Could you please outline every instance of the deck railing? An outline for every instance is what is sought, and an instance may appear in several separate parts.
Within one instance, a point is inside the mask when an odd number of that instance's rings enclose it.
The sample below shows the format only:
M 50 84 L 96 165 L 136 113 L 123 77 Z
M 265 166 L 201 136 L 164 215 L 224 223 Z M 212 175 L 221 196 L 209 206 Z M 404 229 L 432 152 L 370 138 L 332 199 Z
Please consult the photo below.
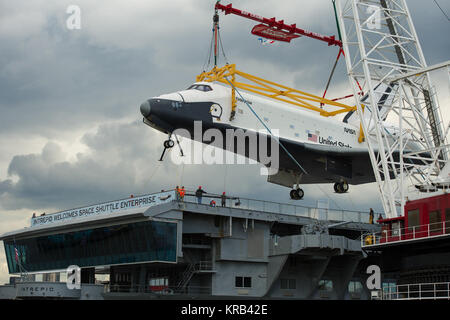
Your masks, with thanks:
M 408 284 L 397 285 L 393 287 L 389 287 L 390 290 L 383 291 L 382 296 L 382 300 L 425 300 L 450 299 L 450 282 L 441 282 L 439 283 L 430 283 Z
M 381 232 L 373 233 L 366 233 L 361 236 L 361 247 L 368 247 L 378 245 L 389 244 L 406 241 L 438 237 L 450 235 L 450 221 L 443 221 L 441 222 L 427 224 L 404 228 L 399 228 L 388 230 L 382 230 Z
M 252 210 L 261 212 L 282 214 L 308 217 L 320 220 L 343 221 L 347 221 L 365 223 L 369 223 L 370 216 L 369 212 L 349 210 L 345 210 L 321 208 L 301 205 L 296 205 L 263 200 L 259 200 L 241 197 L 227 196 L 225 203 L 225 207 Z M 215 201 L 217 206 L 221 206 L 221 196 L 217 194 L 209 194 L 209 193 L 202 196 L 202 202 L 198 205 L 210 206 L 211 199 Z M 185 202 L 194 203 L 198 204 L 198 200 L 193 191 L 188 191 L 183 200 Z M 374 220 L 378 218 L 381 213 L 376 213 Z
M 142 208 L 143 211 L 152 206 L 173 201 L 181 201 L 177 196 L 175 190 L 160 191 L 162 192 L 136 196 L 132 196 L 128 198 L 66 210 L 31 218 L 31 226 L 41 225 L 55 222 L 59 222 L 76 219 L 80 217 L 95 216 L 106 214 L 112 214 L 129 210 L 131 208 Z M 284 203 L 246 198 L 226 195 L 225 206 L 240 209 L 254 210 L 260 212 L 281 214 L 308 217 L 320 220 L 341 221 L 346 221 L 364 223 L 369 223 L 369 212 L 350 210 L 331 209 Z M 201 204 L 199 204 L 194 191 L 187 191 L 186 195 L 182 201 L 201 205 L 209 206 L 212 199 L 216 202 L 216 206 L 221 206 L 221 195 L 209 193 L 203 195 Z M 380 214 L 377 213 L 375 218 L 379 218 Z
M 158 288 L 153 288 L 148 285 L 126 285 L 106 284 L 104 287 L 104 293 L 144 293 L 158 295 L 158 296 L 165 295 L 169 295 L 188 294 L 192 295 L 195 294 L 210 295 L 212 288 L 209 286 L 187 286 L 184 288 L 180 288 L 176 286 L 158 286 Z

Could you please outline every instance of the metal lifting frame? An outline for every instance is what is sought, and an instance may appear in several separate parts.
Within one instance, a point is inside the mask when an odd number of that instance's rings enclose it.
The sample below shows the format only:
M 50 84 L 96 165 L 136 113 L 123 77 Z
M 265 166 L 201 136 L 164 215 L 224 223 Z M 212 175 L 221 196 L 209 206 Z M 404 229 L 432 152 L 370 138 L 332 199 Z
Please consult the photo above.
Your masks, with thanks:
M 226 78 L 231 78 L 230 81 L 234 87 L 258 94 L 263 96 L 317 112 L 322 116 L 328 117 L 356 110 L 356 107 L 347 105 L 298 90 L 267 80 L 237 70 L 235 64 L 230 64 L 220 68 L 214 67 L 211 71 L 203 73 L 197 76 L 196 82 L 204 81 L 211 82 L 216 81 L 230 86 Z M 232 114 L 235 110 L 236 106 L 236 97 L 234 88 L 232 88 L 232 98 L 231 96 Z M 239 82 L 235 79 L 237 75 L 247 80 L 252 83 Z M 328 111 L 321 106 L 322 104 L 329 109 Z
M 336 3 L 349 79 L 356 102 L 358 112 L 368 147 L 371 160 L 386 216 L 391 218 L 403 213 L 407 180 L 416 187 L 423 185 L 431 185 L 448 158 L 449 147 L 443 129 L 442 119 L 436 97 L 436 89 L 432 84 L 423 53 L 407 7 L 405 0 L 338 0 Z M 383 108 L 388 108 L 388 115 L 380 111 L 377 98 L 384 94 Z M 356 82 L 362 83 L 363 91 L 369 96 L 363 102 Z M 391 91 L 376 92 L 381 83 L 390 87 Z M 413 149 L 414 144 L 420 147 L 420 152 Z M 363 113 L 363 103 L 367 112 Z
M 330 83 L 331 79 L 340 56 L 345 56 L 344 52 L 342 48 L 342 41 L 335 38 L 335 36 L 326 36 L 299 28 L 294 24 L 289 25 L 284 23 L 284 20 L 277 21 L 275 17 L 269 19 L 249 12 L 233 8 L 231 3 L 227 5 L 221 5 L 218 0 L 215 6 L 214 30 L 217 29 L 218 16 L 217 15 L 218 10 L 222 10 L 225 14 L 232 14 L 246 18 L 255 21 L 260 22 L 274 32 L 277 36 L 270 33 L 261 35 L 279 41 L 285 41 L 290 42 L 293 38 L 304 36 L 325 42 L 330 46 L 339 46 L 339 52 L 337 58 L 323 94 L 322 99 L 329 104 L 330 100 L 326 100 L 325 96 Z M 324 116 L 333 116 L 339 113 L 348 111 L 351 107 L 340 104 L 338 106 L 344 108 L 345 111 L 333 112 L 324 111 L 306 102 L 299 102 L 297 96 L 293 96 L 291 92 L 296 92 L 301 94 L 305 93 L 276 84 L 276 89 L 259 87 L 255 92 L 254 87 L 246 86 L 241 83 L 236 85 L 244 89 L 289 103 L 307 108 L 318 112 Z M 236 102 L 234 88 L 232 90 L 232 108 L 230 120 L 234 120 Z M 258 80 L 270 85 L 271 87 L 274 83 L 246 74 L 245 75 L 246 78 L 253 81 Z M 222 75 L 224 70 L 212 69 L 210 74 L 215 72 Z M 234 69 L 231 73 L 233 86 L 235 83 L 235 72 Z M 360 131 L 359 143 L 363 141 L 363 133 Z M 351 97 L 353 95 L 348 96 L 331 100 L 335 101 Z M 291 100 L 281 99 L 279 95 L 285 95 Z M 274 94 L 268 95 L 263 92 L 268 90 Z M 284 92 L 277 96 L 273 95 L 278 92 Z M 319 106 L 321 108 L 325 105 L 322 101 Z M 279 38 L 280 31 L 284 36 Z M 280 90 L 279 88 L 288 89 L 288 91 Z M 244 75 L 244 73 L 237 71 L 240 75 Z M 220 81 L 226 84 L 228 81 Z M 219 77 L 215 76 L 216 80 Z M 257 34 L 252 31 L 253 34 Z
M 266 34 L 261 36 L 266 37 L 279 41 L 285 41 L 289 42 L 294 38 L 301 36 L 304 36 L 325 42 L 330 46 L 339 46 L 339 51 L 336 60 L 327 83 L 322 97 L 325 98 L 328 89 L 339 58 L 345 54 L 342 48 L 342 41 L 335 38 L 335 36 L 326 36 L 299 28 L 294 24 L 288 25 L 284 23 L 284 20 L 277 21 L 275 17 L 269 19 L 264 17 L 241 10 L 232 7 L 232 4 L 225 5 L 221 5 L 218 0 L 215 6 L 216 15 L 218 10 L 222 10 L 225 14 L 232 14 L 246 18 L 255 21 L 259 22 L 268 27 L 276 33 L 281 32 L 285 35 L 285 39 L 283 40 L 274 35 Z M 333 99 L 335 101 L 351 97 L 353 95 L 349 95 L 341 98 Z M 339 39 L 340 35 L 339 25 L 338 26 Z M 335 1 L 333 0 L 333 6 Z

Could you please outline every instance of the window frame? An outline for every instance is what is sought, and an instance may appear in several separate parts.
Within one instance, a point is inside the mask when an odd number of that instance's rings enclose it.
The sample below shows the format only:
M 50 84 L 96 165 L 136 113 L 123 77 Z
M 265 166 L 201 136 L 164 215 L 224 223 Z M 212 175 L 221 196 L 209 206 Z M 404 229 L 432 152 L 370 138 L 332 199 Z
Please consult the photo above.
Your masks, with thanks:
M 235 288 L 243 289 L 247 288 L 252 288 L 252 277 L 248 276 L 235 276 Z M 240 287 L 238 284 L 238 280 L 241 285 Z M 249 282 L 249 283 L 247 282 L 248 280 Z
M 437 210 L 433 210 L 429 211 L 428 218 L 429 228 L 430 232 L 437 232 L 442 231 L 442 213 L 440 209 L 435 209 Z M 434 220 L 432 223 L 432 216 L 434 219 L 437 218 L 435 222 Z
M 327 292 L 333 292 L 334 288 L 334 284 L 332 280 L 330 279 L 320 279 L 318 283 L 318 291 Z M 328 286 L 328 284 L 331 284 L 331 286 Z M 323 283 L 323 288 L 321 288 L 322 286 Z

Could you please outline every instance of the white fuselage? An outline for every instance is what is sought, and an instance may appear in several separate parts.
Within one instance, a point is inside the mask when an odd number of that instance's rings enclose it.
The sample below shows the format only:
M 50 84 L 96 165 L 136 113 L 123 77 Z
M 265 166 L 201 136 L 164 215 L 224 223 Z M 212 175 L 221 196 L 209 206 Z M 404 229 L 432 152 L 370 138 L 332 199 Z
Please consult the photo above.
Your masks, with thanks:
M 182 97 L 187 102 L 210 101 L 219 104 L 223 109 L 221 119 L 213 118 L 214 122 L 254 131 L 263 130 L 267 126 L 273 133 L 278 132 L 279 137 L 297 142 L 315 145 L 324 145 L 339 148 L 343 150 L 368 150 L 365 142 L 359 144 L 358 139 L 360 128 L 352 124 L 348 124 L 334 118 L 324 117 L 313 111 L 272 99 L 252 95 L 242 91 L 236 94 L 237 102 L 235 118 L 230 122 L 229 118 L 231 111 L 231 88 L 215 83 L 205 82 L 199 82 L 195 84 L 206 84 L 212 87 L 213 91 L 205 92 L 194 90 L 187 90 L 159 96 L 159 98 L 176 100 L 181 101 Z M 258 117 L 252 112 L 251 107 Z M 244 102 L 241 96 L 248 102 Z

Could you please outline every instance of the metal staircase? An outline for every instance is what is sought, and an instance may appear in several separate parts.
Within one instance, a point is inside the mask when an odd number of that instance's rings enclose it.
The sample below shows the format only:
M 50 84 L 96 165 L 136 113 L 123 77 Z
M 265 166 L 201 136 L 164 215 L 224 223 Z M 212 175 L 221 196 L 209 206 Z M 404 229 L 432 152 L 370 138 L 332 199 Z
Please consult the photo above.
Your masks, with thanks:
M 180 292 L 184 291 L 186 287 L 192 278 L 194 274 L 201 272 L 214 272 L 211 261 L 198 261 L 200 262 L 193 263 L 189 263 L 182 275 L 176 287 L 176 292 Z
M 185 270 L 182 275 L 181 278 L 176 287 L 176 291 L 179 292 L 183 291 L 186 287 L 189 282 L 192 278 L 192 277 L 195 273 L 195 265 L 194 263 L 190 263 Z

